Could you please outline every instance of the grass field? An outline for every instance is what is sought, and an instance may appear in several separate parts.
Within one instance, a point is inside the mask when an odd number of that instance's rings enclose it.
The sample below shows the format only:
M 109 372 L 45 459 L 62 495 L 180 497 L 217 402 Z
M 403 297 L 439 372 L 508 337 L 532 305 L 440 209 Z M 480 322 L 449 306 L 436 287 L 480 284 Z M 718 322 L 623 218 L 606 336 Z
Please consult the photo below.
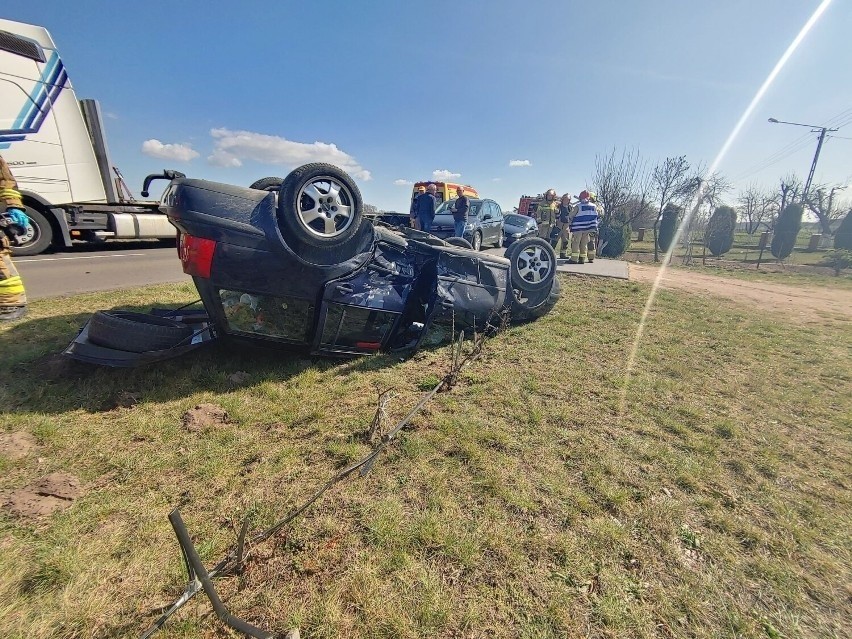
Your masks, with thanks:
M 624 368 L 649 286 L 576 277 L 563 280 L 563 298 L 553 313 L 533 324 L 513 327 L 489 341 L 484 357 L 464 371 L 456 389 L 437 395 L 367 477 L 344 481 L 278 537 L 257 548 L 243 576 L 216 582 L 231 612 L 276 632 L 298 625 L 304 637 L 846 637 L 852 628 L 852 516 L 850 488 L 852 449 L 852 326 L 840 320 L 818 325 L 793 324 L 757 309 L 686 293 L 662 292 L 651 315 L 629 387 L 624 388 Z M 101 308 L 189 302 L 194 296 L 189 286 L 171 286 L 34 303 L 29 320 L 0 329 L 0 432 L 31 434 L 38 448 L 19 460 L 0 458 L 0 491 L 16 488 L 61 469 L 81 478 L 84 494 L 63 512 L 32 520 L 0 514 L 0 636 L 17 638 L 137 636 L 184 588 L 181 559 L 166 516 L 178 504 L 203 558 L 211 566 L 233 542 L 240 519 L 248 517 L 255 530 L 278 519 L 344 465 L 368 452 L 363 436 L 375 409 L 377 390 L 395 388 L 389 417 L 400 418 L 447 368 L 447 349 L 426 350 L 405 362 L 386 355 L 345 362 L 298 358 L 271 352 L 217 347 L 151 368 L 127 371 L 59 365 L 50 356 L 65 347 L 89 312 Z M 159 637 L 232 637 L 213 616 L 206 600 L 199 596 L 167 624 Z M 181 414 L 202 401 L 225 407 L 233 422 L 190 432 L 181 425 Z M 123 392 L 138 396 L 132 407 L 114 407 Z M 626 414 L 617 411 L 622 391 L 627 391 Z M 249 375 L 235 385 L 228 377 L 240 370 Z

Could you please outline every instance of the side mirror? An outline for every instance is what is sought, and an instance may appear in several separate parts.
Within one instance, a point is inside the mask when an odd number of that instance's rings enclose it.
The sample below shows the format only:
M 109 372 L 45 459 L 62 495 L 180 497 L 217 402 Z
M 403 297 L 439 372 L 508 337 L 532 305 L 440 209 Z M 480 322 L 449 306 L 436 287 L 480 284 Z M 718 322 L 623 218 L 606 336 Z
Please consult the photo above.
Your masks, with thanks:
M 487 213 L 483 216 L 482 221 L 488 221 L 492 219 L 493 219 L 491 214 L 489 213 Z

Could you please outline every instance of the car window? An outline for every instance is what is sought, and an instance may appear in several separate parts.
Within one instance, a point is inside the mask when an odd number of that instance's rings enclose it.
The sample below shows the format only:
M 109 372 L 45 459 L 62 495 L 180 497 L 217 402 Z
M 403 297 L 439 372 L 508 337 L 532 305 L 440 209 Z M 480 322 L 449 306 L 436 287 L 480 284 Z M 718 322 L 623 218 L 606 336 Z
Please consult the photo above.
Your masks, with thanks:
M 472 201 L 471 199 L 470 204 L 469 217 L 477 217 L 479 214 L 482 205 L 482 201 Z
M 295 298 L 255 295 L 239 291 L 221 289 L 219 293 L 224 313 L 229 329 L 235 332 L 270 336 L 302 343 L 306 341 L 307 333 L 314 316 L 314 305 L 309 301 Z
M 361 350 L 377 350 L 388 332 L 393 326 L 398 314 L 340 304 L 330 303 L 328 309 L 323 330 L 321 343 L 324 347 Z
M 491 205 L 495 221 L 503 221 L 503 216 L 502 211 L 499 205 L 495 202 L 491 202 Z
M 514 214 L 509 214 L 504 217 L 505 223 L 514 225 L 523 226 L 529 222 L 531 218 L 522 215 Z

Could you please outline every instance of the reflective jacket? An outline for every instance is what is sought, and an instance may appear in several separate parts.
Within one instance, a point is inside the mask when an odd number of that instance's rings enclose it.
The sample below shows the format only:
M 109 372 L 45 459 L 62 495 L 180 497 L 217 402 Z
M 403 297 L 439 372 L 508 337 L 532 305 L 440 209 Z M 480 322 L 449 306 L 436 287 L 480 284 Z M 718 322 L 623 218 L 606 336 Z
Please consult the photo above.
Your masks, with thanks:
M 23 209 L 23 205 L 19 191 L 17 189 L 17 184 L 8 166 L 0 155 L 0 200 L 4 205 L 4 210 L 12 208 Z
M 555 200 L 551 202 L 543 201 L 537 205 L 535 213 L 535 218 L 539 226 L 548 225 L 552 225 L 556 223 L 558 208 L 558 204 Z

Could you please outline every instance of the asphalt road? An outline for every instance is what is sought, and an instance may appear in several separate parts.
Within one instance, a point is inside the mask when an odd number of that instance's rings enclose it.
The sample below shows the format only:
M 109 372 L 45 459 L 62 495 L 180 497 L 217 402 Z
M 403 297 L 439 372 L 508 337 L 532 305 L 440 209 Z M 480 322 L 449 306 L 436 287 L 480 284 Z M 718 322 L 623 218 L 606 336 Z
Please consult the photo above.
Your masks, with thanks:
M 29 257 L 13 258 L 23 280 L 28 298 L 32 300 L 95 291 L 113 290 L 153 284 L 186 281 L 191 279 L 182 272 L 174 244 L 164 248 L 160 243 L 133 242 L 105 244 L 94 249 L 90 247 L 75 247 L 70 251 L 45 254 Z
M 183 274 L 174 244 L 164 247 L 159 243 L 145 242 L 114 242 L 93 248 L 85 245 L 76 246 L 69 251 L 59 252 L 30 257 L 19 257 L 14 260 L 24 281 L 28 298 L 32 300 L 69 295 L 85 292 L 112 290 L 163 283 L 189 281 L 190 277 Z M 597 259 L 594 263 L 581 266 L 564 264 L 560 259 L 558 271 L 587 275 L 628 279 L 627 263 L 619 260 Z M 489 249 L 489 253 L 500 255 L 504 254 L 504 249 Z

